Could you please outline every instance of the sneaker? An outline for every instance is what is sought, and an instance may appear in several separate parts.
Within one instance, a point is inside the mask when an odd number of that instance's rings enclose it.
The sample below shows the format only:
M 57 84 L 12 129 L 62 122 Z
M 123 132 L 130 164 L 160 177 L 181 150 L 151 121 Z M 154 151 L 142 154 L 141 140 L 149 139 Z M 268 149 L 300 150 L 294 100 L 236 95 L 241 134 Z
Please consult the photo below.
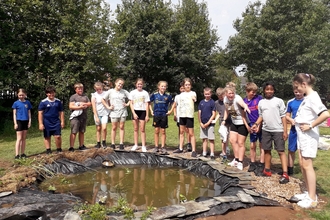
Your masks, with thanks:
M 23 153 L 21 156 L 22 159 L 24 159 L 28 157 Z
M 257 170 L 257 167 L 256 162 L 251 162 L 249 166 L 248 172 L 253 172 L 256 168 Z
M 318 203 L 317 199 L 317 195 L 316 197 L 316 200 L 313 200 L 307 195 L 304 199 L 298 202 L 297 205 L 301 207 L 302 208 L 314 208 L 316 207 Z
M 56 149 L 57 153 L 58 153 L 62 152 L 62 148 L 58 148 Z
M 164 148 L 166 147 L 161 147 L 161 149 L 159 151 L 160 153 L 165 155 L 168 154 L 166 149 Z
M 120 150 L 124 150 L 124 144 L 120 144 L 119 147 Z
M 234 158 L 233 161 L 232 161 L 229 163 L 227 164 L 232 167 L 236 167 L 238 163 L 238 160 L 237 162 Z
M 110 148 L 111 147 L 113 149 L 117 148 L 116 147 L 115 144 L 111 144 Z
M 159 147 L 154 147 L 153 151 L 151 152 L 155 153 L 158 153 L 159 151 Z
M 280 184 L 285 184 L 289 182 L 289 177 L 285 172 L 281 177 L 279 181 Z
M 99 143 L 98 142 L 95 146 L 95 148 L 101 148 L 101 144 Z
M 304 192 L 300 194 L 296 194 L 295 193 L 294 198 L 300 201 L 306 198 L 307 196 L 308 198 L 308 193 L 309 192 L 305 191 Z
M 17 155 L 16 154 L 15 159 L 20 159 L 20 157 L 21 156 Z
M 46 154 L 52 154 L 52 150 L 50 149 L 46 149 Z
M 192 147 L 191 143 L 187 143 L 186 147 L 188 152 L 192 152 Z
M 240 170 L 243 170 L 243 164 L 240 162 L 238 162 L 236 168 Z
M 87 150 L 88 148 L 84 145 L 81 146 L 77 149 L 82 150 Z
M 183 153 L 183 149 L 182 151 L 179 147 L 178 149 L 174 150 L 173 153 Z
M 137 145 L 134 145 L 131 149 L 130 151 L 136 151 L 138 147 Z
M 106 142 L 102 142 L 102 146 L 105 150 L 107 147 Z
M 72 147 L 70 147 L 69 150 L 70 152 L 74 152 L 74 148 Z
M 227 162 L 227 156 L 226 155 L 222 156 L 221 164 L 222 163 L 223 164 Z
M 147 152 L 147 150 L 146 146 L 142 146 L 142 152 Z
M 215 156 L 213 155 L 211 155 L 210 158 L 211 160 L 215 160 Z
M 197 155 L 196 151 L 192 151 L 191 156 L 192 157 L 196 158 L 197 156 Z
M 270 171 L 266 171 L 266 169 L 264 169 L 262 173 L 262 176 L 267 177 L 268 177 L 272 176 L 272 172 Z

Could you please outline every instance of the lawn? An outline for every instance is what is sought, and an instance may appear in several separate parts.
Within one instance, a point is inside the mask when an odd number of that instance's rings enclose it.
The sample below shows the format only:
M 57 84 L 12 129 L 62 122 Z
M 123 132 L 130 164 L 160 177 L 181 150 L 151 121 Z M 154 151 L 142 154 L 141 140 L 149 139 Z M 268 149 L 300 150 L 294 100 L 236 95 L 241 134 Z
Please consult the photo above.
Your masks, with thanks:
M 330 175 L 328 174 L 330 165 L 330 151 L 319 151 L 317 157 L 314 162 L 317 178 L 317 193 L 328 201 L 330 198 Z M 15 144 L 16 138 L 14 129 L 11 133 L 6 132 L 0 135 L 0 160 L 5 161 L 14 161 L 15 151 Z M 37 154 L 44 153 L 45 149 L 43 145 L 43 141 L 42 132 L 37 130 L 36 125 L 28 131 L 28 134 L 26 152 L 27 156 Z M 169 128 L 165 130 L 167 135 L 166 144 L 168 148 L 176 148 L 178 145 L 178 129 L 172 115 L 169 118 Z M 316 219 L 330 219 L 330 206 L 328 203 L 322 210 L 318 209 L 310 210 L 306 211 L 310 214 L 310 216 Z M 87 126 L 87 130 L 85 134 L 85 145 L 90 148 L 96 144 L 95 133 L 95 126 Z M 127 121 L 125 125 L 125 145 L 129 146 L 133 146 L 133 128 L 132 121 Z M 147 141 L 147 146 L 152 147 L 154 146 L 154 131 L 151 120 L 146 125 Z M 69 147 L 69 138 L 70 130 L 68 127 L 68 120 L 66 127 L 62 133 L 63 141 L 62 146 L 63 150 L 67 150 Z M 199 137 L 199 128 L 196 114 L 195 121 L 195 129 L 197 152 L 201 153 L 202 149 L 201 144 L 201 140 Z M 218 131 L 218 124 L 215 129 L 216 131 L 216 156 L 218 156 L 221 150 Z M 320 127 L 320 133 L 330 135 L 330 128 Z M 109 146 L 111 124 L 108 124 L 108 129 L 107 142 Z M 249 155 L 249 138 L 247 138 L 246 145 L 247 149 L 246 154 L 247 158 Z M 295 170 L 299 171 L 298 164 L 298 160 L 296 160 Z M 78 137 L 75 144 L 76 149 L 78 146 Z M 52 141 L 52 149 L 55 149 L 55 145 Z M 301 173 L 295 175 L 299 178 L 301 178 Z M 273 155 L 275 159 L 278 155 L 274 153 Z M 115 144 L 119 144 L 118 140 Z M 14 127 L 11 125 L 4 125 Z

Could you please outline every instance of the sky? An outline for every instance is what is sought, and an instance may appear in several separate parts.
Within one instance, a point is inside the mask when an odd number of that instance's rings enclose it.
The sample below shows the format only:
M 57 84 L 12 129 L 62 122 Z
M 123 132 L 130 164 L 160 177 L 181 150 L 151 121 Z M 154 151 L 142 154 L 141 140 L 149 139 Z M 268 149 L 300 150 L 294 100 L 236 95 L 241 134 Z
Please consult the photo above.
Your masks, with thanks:
M 217 44 L 223 48 L 225 47 L 230 36 L 235 35 L 236 31 L 233 27 L 233 23 L 237 18 L 241 18 L 241 15 L 250 2 L 252 3 L 257 0 L 204 0 L 208 7 L 209 14 L 209 18 L 211 21 L 212 28 L 217 30 L 217 33 L 220 38 Z M 117 4 L 121 4 L 121 0 L 104 0 L 109 3 L 112 11 L 116 9 Z M 172 0 L 172 4 L 177 4 L 179 0 Z M 266 2 L 266 0 L 261 0 L 262 4 Z M 198 0 L 198 2 L 202 2 L 202 0 Z

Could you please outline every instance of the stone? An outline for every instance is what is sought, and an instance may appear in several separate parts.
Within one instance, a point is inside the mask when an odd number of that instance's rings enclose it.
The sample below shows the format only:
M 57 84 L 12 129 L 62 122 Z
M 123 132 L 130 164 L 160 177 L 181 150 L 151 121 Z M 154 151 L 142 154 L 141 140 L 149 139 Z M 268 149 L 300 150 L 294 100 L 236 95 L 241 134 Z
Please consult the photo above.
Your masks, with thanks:
M 171 206 L 167 206 L 159 208 L 154 211 L 150 217 L 152 219 L 157 220 L 161 220 L 169 218 L 178 216 L 186 213 L 187 211 L 185 207 L 181 205 L 173 205 Z
M 221 202 L 221 203 L 232 202 L 236 202 L 241 200 L 236 196 L 218 196 L 213 198 Z
M 199 213 L 204 212 L 210 210 L 210 208 L 202 203 L 197 202 L 193 201 L 190 201 L 188 202 L 180 204 L 185 207 L 187 211 L 183 214 L 178 216 L 179 217 L 181 217 Z

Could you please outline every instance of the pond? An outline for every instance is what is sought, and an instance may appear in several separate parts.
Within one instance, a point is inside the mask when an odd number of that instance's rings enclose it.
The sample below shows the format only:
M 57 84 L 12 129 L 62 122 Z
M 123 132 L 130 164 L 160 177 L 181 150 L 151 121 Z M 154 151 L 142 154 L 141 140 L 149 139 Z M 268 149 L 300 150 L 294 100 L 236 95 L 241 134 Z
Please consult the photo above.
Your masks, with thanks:
M 40 186 L 41 191 L 48 191 L 49 185 L 55 185 L 57 193 L 70 193 L 81 198 L 89 203 L 93 204 L 98 202 L 110 207 L 116 204 L 119 198 L 123 198 L 136 210 L 146 210 L 148 206 L 157 207 L 178 204 L 183 201 L 188 200 L 193 200 L 198 197 L 212 197 L 220 195 L 220 187 L 211 180 L 205 177 L 197 175 L 180 167 L 170 166 L 125 165 L 118 165 L 112 168 L 99 168 L 95 170 L 73 175 L 62 175 L 43 181 Z

